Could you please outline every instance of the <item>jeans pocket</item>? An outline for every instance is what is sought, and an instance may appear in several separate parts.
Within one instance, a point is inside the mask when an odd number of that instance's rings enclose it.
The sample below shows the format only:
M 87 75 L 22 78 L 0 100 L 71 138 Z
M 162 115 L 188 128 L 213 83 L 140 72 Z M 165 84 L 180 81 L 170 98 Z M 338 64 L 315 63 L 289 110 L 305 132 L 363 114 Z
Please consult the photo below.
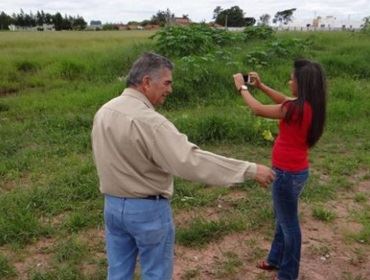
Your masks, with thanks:
M 155 245 L 161 242 L 165 235 L 165 226 L 162 221 L 162 218 L 159 211 L 152 211 L 148 212 L 144 212 L 132 214 L 126 214 L 126 224 L 135 237 L 136 241 L 139 246 Z

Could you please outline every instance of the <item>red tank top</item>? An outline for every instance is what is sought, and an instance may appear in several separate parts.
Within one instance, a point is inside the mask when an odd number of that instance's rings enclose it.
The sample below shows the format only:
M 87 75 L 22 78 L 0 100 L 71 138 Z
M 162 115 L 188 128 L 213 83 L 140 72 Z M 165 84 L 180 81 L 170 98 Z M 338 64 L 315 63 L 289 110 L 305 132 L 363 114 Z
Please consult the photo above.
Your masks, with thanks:
M 306 169 L 309 167 L 308 154 L 307 135 L 310 128 L 312 117 L 312 110 L 309 103 L 305 102 L 304 106 L 303 119 L 301 125 L 297 120 L 297 114 L 293 116 L 289 124 L 283 120 L 280 120 L 279 129 L 279 134 L 275 141 L 272 152 L 272 165 L 280 169 L 288 171 L 298 171 Z

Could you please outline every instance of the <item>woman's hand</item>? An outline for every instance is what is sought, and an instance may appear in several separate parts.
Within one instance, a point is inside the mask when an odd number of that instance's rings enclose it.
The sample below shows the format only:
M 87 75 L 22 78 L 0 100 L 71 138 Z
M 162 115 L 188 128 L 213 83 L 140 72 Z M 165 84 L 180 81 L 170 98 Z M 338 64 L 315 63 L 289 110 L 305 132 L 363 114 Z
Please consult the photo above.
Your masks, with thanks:
M 258 88 L 260 88 L 260 86 L 262 83 L 258 73 L 256 72 L 251 72 L 247 74 L 250 75 L 250 80 L 251 80 L 250 84 L 255 87 Z
M 242 85 L 246 84 L 245 83 L 243 76 L 241 73 L 236 73 L 238 74 L 234 74 L 233 76 L 236 89 L 239 91 Z

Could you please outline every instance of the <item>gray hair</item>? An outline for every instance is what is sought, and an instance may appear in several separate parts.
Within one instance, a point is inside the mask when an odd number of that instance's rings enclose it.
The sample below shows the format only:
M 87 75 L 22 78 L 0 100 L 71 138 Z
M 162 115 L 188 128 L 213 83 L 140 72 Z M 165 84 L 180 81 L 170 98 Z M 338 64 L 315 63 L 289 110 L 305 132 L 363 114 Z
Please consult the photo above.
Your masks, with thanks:
M 172 62 L 167 58 L 163 56 L 153 53 L 145 53 L 135 61 L 132 67 L 129 72 L 128 76 L 126 80 L 127 86 L 136 86 L 141 84 L 143 77 L 147 75 L 152 78 L 158 78 L 160 71 L 165 68 L 172 70 L 173 66 Z

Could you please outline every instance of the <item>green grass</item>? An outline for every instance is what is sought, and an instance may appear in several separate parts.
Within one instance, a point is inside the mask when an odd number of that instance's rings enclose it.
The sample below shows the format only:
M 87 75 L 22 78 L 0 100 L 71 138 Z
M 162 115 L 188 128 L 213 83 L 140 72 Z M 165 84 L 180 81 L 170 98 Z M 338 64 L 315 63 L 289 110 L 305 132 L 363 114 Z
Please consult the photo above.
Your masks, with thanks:
M 312 210 L 312 216 L 316 219 L 325 222 L 331 222 L 336 218 L 336 214 L 335 213 L 320 206 L 316 207 Z
M 9 253 L 9 247 L 22 251 L 44 238 L 54 239 L 51 268 L 29 270 L 28 279 L 105 279 L 106 261 L 96 253 L 104 254 L 104 248 L 87 248 L 77 237 L 88 229 L 101 229 L 103 200 L 97 188 L 98 181 L 91 153 L 90 132 L 94 114 L 102 104 L 121 93 L 124 86 L 118 78 L 126 75 L 137 55 L 155 48 L 147 32 L 63 32 L 41 33 L 6 32 L 0 34 L 0 138 L 0 247 L 6 254 L 0 258 L 0 277 L 16 278 L 13 266 L 18 259 Z M 266 65 L 253 66 L 250 62 L 250 53 L 280 51 L 263 40 L 252 40 L 219 49 L 214 52 L 184 58 L 174 58 L 174 92 L 160 111 L 194 142 L 203 148 L 231 157 L 269 164 L 272 144 L 262 136 L 266 129 L 276 136 L 278 123 L 253 116 L 233 88 L 232 74 L 241 71 L 259 70 L 263 82 L 288 94 L 288 81 L 294 56 L 304 56 L 322 63 L 328 75 L 328 115 L 325 132 L 319 143 L 311 152 L 311 176 L 303 194 L 303 201 L 314 205 L 313 216 L 322 221 L 332 221 L 335 217 L 334 213 L 322 207 L 325 202 L 338 199 L 341 193 L 353 194 L 353 201 L 359 204 L 362 210 L 352 216 L 363 226 L 360 231 L 351 235 L 349 240 L 360 246 L 368 246 L 370 231 L 368 200 L 365 194 L 354 193 L 359 182 L 368 179 L 369 169 L 370 133 L 368 127 L 370 100 L 370 77 L 369 55 L 370 37 L 355 33 L 339 32 L 327 33 L 286 32 L 277 34 L 279 40 L 297 38 L 311 42 L 305 50 L 292 49 L 289 54 L 271 56 Z M 176 179 L 172 204 L 177 212 L 184 213 L 190 209 L 195 210 L 195 220 L 177 227 L 177 244 L 193 247 L 205 247 L 221 240 L 225 235 L 246 230 L 252 233 L 270 238 L 273 230 L 273 216 L 270 193 L 250 181 L 236 188 L 218 188 Z M 230 255 L 220 265 L 220 274 L 239 270 L 238 257 Z M 202 210 L 218 207 L 220 202 L 223 207 L 211 222 L 204 217 Z M 184 279 L 197 279 L 201 271 L 189 269 Z M 251 259 L 260 258 L 264 252 L 253 246 Z M 255 89 L 253 95 L 264 102 L 269 100 Z M 94 266 L 91 272 L 82 271 L 85 265 Z M 241 197 L 232 199 L 234 192 L 242 193 Z
M 9 264 L 9 262 L 7 258 L 1 254 L 0 255 L 0 278 L 2 279 L 6 279 L 10 277 L 15 276 L 16 274 L 15 270 L 13 266 Z

